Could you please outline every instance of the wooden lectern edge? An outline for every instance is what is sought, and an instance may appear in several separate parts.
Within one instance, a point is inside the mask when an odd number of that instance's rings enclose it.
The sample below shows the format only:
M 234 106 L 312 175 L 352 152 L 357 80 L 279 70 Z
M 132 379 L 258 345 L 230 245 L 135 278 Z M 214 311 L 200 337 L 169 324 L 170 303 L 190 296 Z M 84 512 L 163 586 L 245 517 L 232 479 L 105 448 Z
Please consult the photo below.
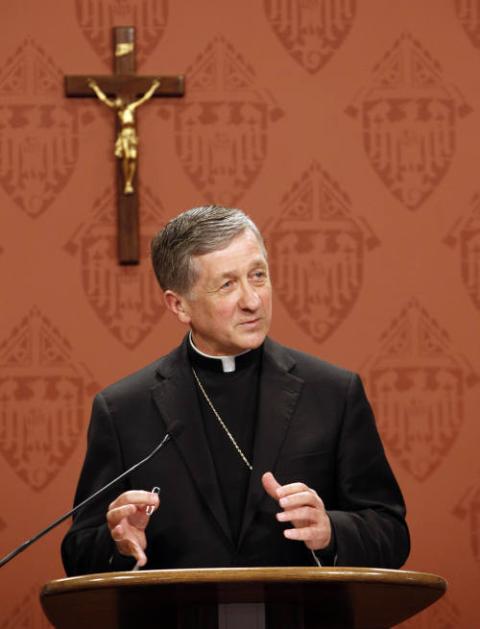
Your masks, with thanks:
M 41 597 L 61 592 L 117 587 L 137 586 L 167 583 L 184 584 L 192 585 L 210 583 L 222 584 L 280 582 L 323 582 L 321 581 L 383 583 L 387 585 L 403 586 L 413 585 L 444 592 L 448 589 L 446 580 L 435 574 L 404 570 L 399 570 L 353 567 L 332 568 L 278 567 L 267 568 L 212 568 L 172 570 L 147 570 L 132 572 L 117 572 L 99 573 L 59 579 L 51 581 L 42 587 Z

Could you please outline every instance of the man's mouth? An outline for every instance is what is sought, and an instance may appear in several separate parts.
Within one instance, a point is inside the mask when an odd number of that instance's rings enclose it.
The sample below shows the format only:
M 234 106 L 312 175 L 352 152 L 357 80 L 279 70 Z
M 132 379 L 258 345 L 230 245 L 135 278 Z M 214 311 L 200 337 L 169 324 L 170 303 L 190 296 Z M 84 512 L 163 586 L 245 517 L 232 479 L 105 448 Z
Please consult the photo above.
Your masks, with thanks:
M 261 319 L 259 318 L 255 318 L 255 319 L 244 321 L 239 324 L 239 325 L 244 326 L 251 326 L 255 325 L 259 323 Z

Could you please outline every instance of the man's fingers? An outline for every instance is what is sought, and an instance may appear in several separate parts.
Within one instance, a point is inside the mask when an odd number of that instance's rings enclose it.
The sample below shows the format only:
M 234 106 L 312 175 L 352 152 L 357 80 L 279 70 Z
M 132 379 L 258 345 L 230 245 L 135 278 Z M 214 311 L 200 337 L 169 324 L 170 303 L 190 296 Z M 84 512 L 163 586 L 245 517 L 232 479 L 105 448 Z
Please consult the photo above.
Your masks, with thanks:
M 147 526 L 149 521 L 149 514 L 146 513 L 146 507 L 138 507 L 134 505 L 125 505 L 125 506 L 117 508 L 107 512 L 106 518 L 109 529 L 111 530 L 121 523 L 126 522 L 131 526 L 140 531 L 144 531 Z
M 304 542 L 307 547 L 312 550 L 317 550 L 327 547 L 331 538 L 331 528 L 330 521 L 326 513 L 324 504 L 317 492 L 301 482 L 296 482 L 281 486 L 270 471 L 262 475 L 262 483 L 265 490 L 272 498 L 278 502 L 283 511 L 276 514 L 277 521 L 292 523 L 294 528 L 284 530 L 283 534 L 287 539 Z
M 281 486 L 278 493 L 280 498 L 286 496 L 287 496 L 308 490 L 308 486 L 301 482 L 295 482 L 285 485 Z
M 304 506 L 323 507 L 323 503 L 317 494 L 312 489 L 307 489 L 306 491 L 302 491 L 280 498 L 279 503 L 283 509 L 287 510 Z
M 316 523 L 318 520 L 318 510 L 308 506 L 298 508 L 280 512 L 276 514 L 277 520 L 281 522 L 286 522 L 299 521 L 312 523 Z
M 113 528 L 110 529 L 110 533 L 113 540 L 117 543 L 122 541 L 124 535 L 124 531 L 122 526 L 120 525 L 122 524 L 119 524 Z
M 277 481 L 271 472 L 265 472 L 262 477 L 262 483 L 265 490 L 269 496 L 276 500 L 278 500 L 277 490 L 281 488 L 281 485 Z
M 128 554 L 134 557 L 139 567 L 143 567 L 147 562 L 147 558 L 143 550 L 140 545 L 136 541 L 132 541 L 130 545 L 130 551 Z
M 319 533 L 318 528 L 310 526 L 306 527 L 289 529 L 284 530 L 284 536 L 291 540 L 304 541 L 311 541 L 319 537 Z
M 124 518 L 130 518 L 132 524 L 141 528 L 145 528 L 148 521 L 148 516 L 152 514 L 159 506 L 160 502 L 158 495 L 156 493 L 137 490 L 133 490 L 122 494 L 110 504 L 107 513 L 107 520 L 110 528 L 114 527 Z
M 139 540 L 132 536 L 121 523 L 111 530 L 111 538 L 114 540 L 118 550 L 122 555 L 134 557 L 137 561 L 139 566 L 143 566 L 147 563 L 147 558 Z
M 137 507 L 131 504 L 127 504 L 122 506 L 111 509 L 107 512 L 106 516 L 108 524 L 110 529 L 117 526 L 123 519 L 131 516 L 136 513 Z
M 150 505 L 156 507 L 159 505 L 159 498 L 157 494 L 152 492 L 140 490 L 130 490 L 119 495 L 109 506 L 109 510 L 118 507 L 131 504 L 142 506 L 148 506 Z
M 331 538 L 331 532 L 328 530 L 324 530 L 318 527 L 313 527 L 308 527 L 289 529 L 284 530 L 284 535 L 287 539 L 295 541 L 303 541 L 307 547 L 312 550 L 320 550 L 326 548 L 330 542 Z
M 138 542 L 130 538 L 120 539 L 121 540 L 116 541 L 117 548 L 119 553 L 125 556 L 129 556 L 134 557 L 139 567 L 143 567 L 147 562 L 147 558 L 142 548 Z

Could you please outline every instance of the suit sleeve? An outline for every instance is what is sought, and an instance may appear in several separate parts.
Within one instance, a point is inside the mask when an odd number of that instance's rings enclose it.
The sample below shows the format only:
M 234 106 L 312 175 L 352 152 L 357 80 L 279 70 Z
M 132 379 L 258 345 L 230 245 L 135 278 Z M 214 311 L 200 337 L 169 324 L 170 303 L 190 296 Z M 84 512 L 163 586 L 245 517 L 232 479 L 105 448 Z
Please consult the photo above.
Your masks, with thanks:
M 109 503 L 128 488 L 125 483 L 119 483 L 76 513 L 73 522 L 62 543 L 62 559 L 67 576 L 131 568 L 132 559 L 118 555 L 106 523 L 106 514 Z M 80 503 L 110 481 L 124 470 L 119 442 L 113 424 L 110 410 L 103 395 L 99 393 L 94 401 L 87 439 L 87 453 L 80 477 L 74 501 L 75 505 Z
M 371 566 L 387 568 L 399 568 L 407 559 L 410 547 L 408 530 L 405 520 L 406 509 L 401 492 L 387 460 L 371 409 L 359 377 L 352 374 L 348 388 L 336 458 L 336 508 L 327 511 L 334 530 L 337 566 Z

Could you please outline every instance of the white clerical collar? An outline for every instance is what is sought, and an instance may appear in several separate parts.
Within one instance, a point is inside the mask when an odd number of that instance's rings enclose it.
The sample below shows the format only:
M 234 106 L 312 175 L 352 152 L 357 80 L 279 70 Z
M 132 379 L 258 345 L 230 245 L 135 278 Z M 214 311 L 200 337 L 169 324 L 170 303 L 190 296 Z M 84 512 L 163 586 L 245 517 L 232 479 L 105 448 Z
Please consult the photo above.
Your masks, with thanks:
M 191 346 L 195 352 L 204 357 L 209 359 L 216 360 L 220 360 L 222 364 L 223 372 L 225 373 L 234 372 L 236 368 L 236 364 L 235 361 L 236 357 L 245 354 L 252 350 L 248 349 L 245 351 L 235 355 L 215 356 L 207 354 L 198 349 L 194 344 L 191 331 L 190 330 L 189 337 L 189 341 Z

